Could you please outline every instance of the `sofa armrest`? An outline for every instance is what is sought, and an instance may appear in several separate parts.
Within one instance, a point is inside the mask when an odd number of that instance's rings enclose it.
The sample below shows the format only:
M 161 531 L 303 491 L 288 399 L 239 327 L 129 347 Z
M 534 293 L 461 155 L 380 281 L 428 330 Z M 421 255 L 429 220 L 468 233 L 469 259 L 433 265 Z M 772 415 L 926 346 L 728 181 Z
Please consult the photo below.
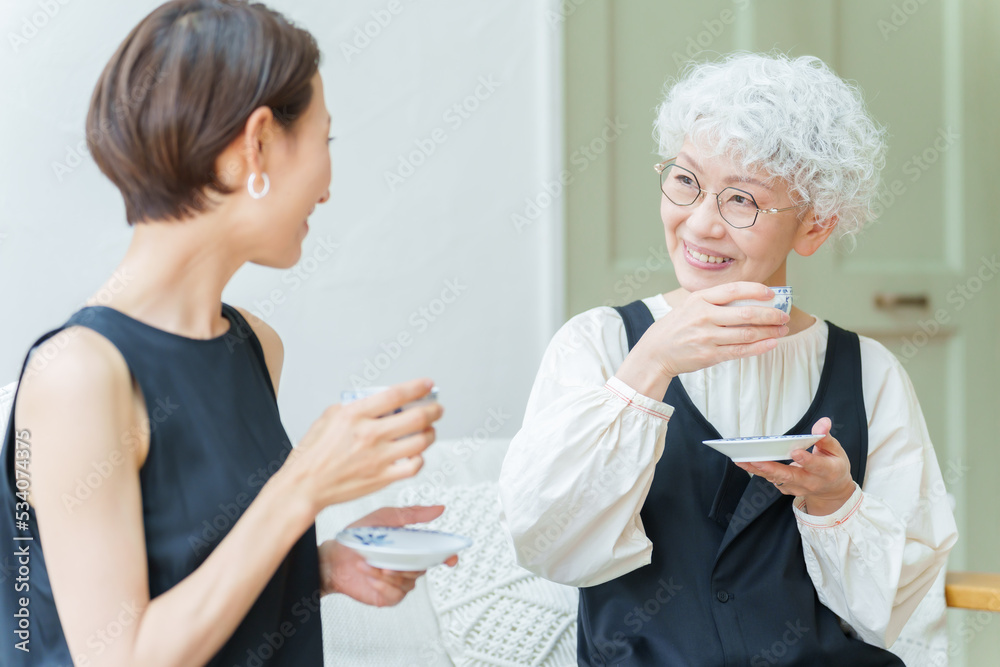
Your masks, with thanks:
M 948 608 L 956 608 L 1000 612 L 1000 574 L 973 572 L 952 571 L 947 573 L 946 582 L 946 599 Z

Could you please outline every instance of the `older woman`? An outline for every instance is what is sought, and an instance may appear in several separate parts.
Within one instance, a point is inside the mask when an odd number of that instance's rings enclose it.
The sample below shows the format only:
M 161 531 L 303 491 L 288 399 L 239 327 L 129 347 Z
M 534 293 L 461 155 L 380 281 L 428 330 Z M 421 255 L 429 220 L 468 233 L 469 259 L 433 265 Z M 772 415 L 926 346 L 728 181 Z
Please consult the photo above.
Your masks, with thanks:
M 521 429 L 512 443 L 500 478 L 504 519 L 522 565 L 550 579 L 580 587 L 579 656 L 580 665 L 900 665 L 899 658 L 886 650 L 934 581 L 957 535 L 947 500 L 930 492 L 942 479 L 913 388 L 901 365 L 884 347 L 793 307 L 790 315 L 766 306 L 722 307 L 737 299 L 769 299 L 774 286 L 785 285 L 788 254 L 811 255 L 832 235 L 857 232 L 871 208 L 884 152 L 882 132 L 867 114 L 859 94 L 817 59 L 739 54 L 717 63 L 693 66 L 669 90 L 656 119 L 661 155 L 661 214 L 668 248 L 680 288 L 618 308 L 598 307 L 572 318 L 554 337 L 542 361 Z M 806 433 L 823 435 L 811 451 L 795 451 L 790 462 L 735 463 L 701 442 L 713 438 Z
M 237 0 L 177 0 L 162 5 L 139 23 L 116 51 L 97 84 L 87 121 L 89 148 L 100 169 L 122 191 L 128 222 L 135 227 L 127 253 L 110 279 L 82 309 L 31 347 L 4 442 L 0 530 L 6 550 L 16 546 L 24 585 L 8 578 L 0 598 L 4 627 L 0 664 L 14 665 L 322 665 L 319 598 L 337 591 L 374 605 L 396 604 L 412 587 L 418 574 L 376 570 L 333 541 L 317 546 L 314 519 L 325 506 L 356 498 L 417 472 L 442 410 L 436 402 L 378 419 L 429 392 L 430 380 L 415 380 L 346 407 L 330 407 L 293 451 L 276 408 L 284 347 L 273 328 L 222 302 L 223 288 L 246 262 L 286 269 L 298 261 L 313 207 L 328 200 L 331 168 L 327 139 L 330 126 L 314 38 L 262 5 Z M 441 507 L 381 510 L 362 521 L 396 526 L 435 518 Z

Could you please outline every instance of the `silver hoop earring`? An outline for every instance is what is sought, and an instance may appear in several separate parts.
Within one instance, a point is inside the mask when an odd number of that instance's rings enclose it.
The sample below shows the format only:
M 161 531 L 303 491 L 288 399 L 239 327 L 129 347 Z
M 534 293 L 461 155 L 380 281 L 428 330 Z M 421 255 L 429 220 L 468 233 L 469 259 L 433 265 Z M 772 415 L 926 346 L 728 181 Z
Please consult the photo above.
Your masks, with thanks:
M 256 192 L 254 188 L 254 183 L 256 178 L 256 174 L 252 173 L 251 174 L 248 181 L 248 189 L 250 196 L 254 199 L 261 199 L 269 192 L 269 179 L 266 173 L 261 174 L 264 183 L 263 188 L 260 192 Z

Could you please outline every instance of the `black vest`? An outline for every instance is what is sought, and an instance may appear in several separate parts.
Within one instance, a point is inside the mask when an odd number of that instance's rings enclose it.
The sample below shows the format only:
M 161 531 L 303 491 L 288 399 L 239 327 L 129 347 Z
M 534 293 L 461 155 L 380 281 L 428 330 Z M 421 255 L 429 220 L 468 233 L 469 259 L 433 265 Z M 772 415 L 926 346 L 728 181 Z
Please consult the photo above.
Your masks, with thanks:
M 783 496 L 767 479 L 751 477 L 722 454 L 702 444 L 702 440 L 722 438 L 691 401 L 678 377 L 669 386 L 663 401 L 674 407 L 662 456 L 656 466 L 652 485 L 640 514 L 646 534 L 653 544 L 652 563 L 603 584 L 580 589 L 578 655 L 579 665 L 722 666 L 797 665 L 812 667 L 875 667 L 904 665 L 896 655 L 845 634 L 836 615 L 821 603 L 807 571 L 790 496 Z M 829 337 L 819 387 L 810 408 L 788 434 L 809 433 L 814 422 L 826 415 L 834 421 L 832 432 L 850 456 L 852 477 L 860 484 L 864 477 L 868 445 L 867 423 L 862 391 L 860 347 L 857 335 L 829 324 Z M 624 320 L 630 350 L 654 320 L 645 304 L 638 301 L 618 309 Z

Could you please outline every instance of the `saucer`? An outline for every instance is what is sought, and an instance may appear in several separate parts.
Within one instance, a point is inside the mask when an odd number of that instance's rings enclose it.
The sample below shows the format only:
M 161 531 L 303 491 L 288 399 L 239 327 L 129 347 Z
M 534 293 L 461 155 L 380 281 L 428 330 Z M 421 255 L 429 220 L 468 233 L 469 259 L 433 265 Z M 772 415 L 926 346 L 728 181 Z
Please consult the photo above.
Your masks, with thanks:
M 435 531 L 399 527 L 356 527 L 343 530 L 335 537 L 338 542 L 360 553 L 372 567 L 398 571 L 421 571 L 442 563 L 457 552 L 470 546 L 473 541 L 463 536 Z
M 736 462 L 779 461 L 791 459 L 791 452 L 797 449 L 807 449 L 825 436 L 822 435 L 784 435 L 780 436 L 764 436 L 710 440 L 702 441 L 707 445 L 727 456 Z

